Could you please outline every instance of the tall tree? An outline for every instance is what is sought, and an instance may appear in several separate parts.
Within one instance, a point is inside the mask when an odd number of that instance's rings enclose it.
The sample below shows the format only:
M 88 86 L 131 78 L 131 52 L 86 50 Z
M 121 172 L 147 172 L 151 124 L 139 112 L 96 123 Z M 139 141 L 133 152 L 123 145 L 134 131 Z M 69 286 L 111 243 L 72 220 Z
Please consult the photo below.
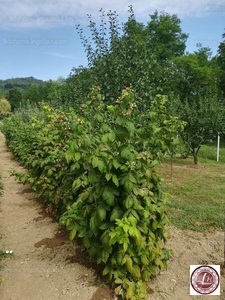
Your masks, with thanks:
M 171 15 L 167 13 L 163 13 L 159 14 L 158 11 L 155 11 L 154 14 L 150 15 L 150 20 L 147 25 L 146 28 L 148 39 L 148 46 L 152 49 L 155 56 L 157 60 L 157 62 L 162 63 L 175 57 L 183 55 L 186 47 L 186 42 L 188 35 L 182 32 L 181 26 L 181 22 L 177 15 Z
M 98 29 L 96 23 L 92 21 L 91 16 L 89 16 L 90 23 L 91 39 L 84 37 L 82 28 L 78 25 L 78 30 L 83 45 L 87 54 L 89 66 L 96 83 L 101 87 L 106 100 L 109 102 L 118 97 L 120 90 L 126 86 L 130 86 L 135 89 L 137 97 L 142 103 L 142 109 L 149 105 L 149 97 L 153 96 L 159 93 L 169 92 L 170 90 L 168 82 L 171 76 L 172 65 L 169 60 L 174 56 L 182 54 L 185 48 L 185 40 L 188 36 L 182 33 L 180 26 L 180 21 L 175 15 L 161 14 L 156 13 L 151 16 L 152 20 L 146 25 L 136 21 L 135 15 L 132 6 L 130 6 L 128 20 L 122 25 L 119 24 L 117 13 L 111 11 L 107 14 L 108 18 L 108 28 L 104 10 L 101 10 L 100 28 Z M 157 41 L 161 41 L 160 47 L 156 48 Z M 158 30 L 152 30 L 155 25 Z M 162 52 L 166 55 L 162 58 Z

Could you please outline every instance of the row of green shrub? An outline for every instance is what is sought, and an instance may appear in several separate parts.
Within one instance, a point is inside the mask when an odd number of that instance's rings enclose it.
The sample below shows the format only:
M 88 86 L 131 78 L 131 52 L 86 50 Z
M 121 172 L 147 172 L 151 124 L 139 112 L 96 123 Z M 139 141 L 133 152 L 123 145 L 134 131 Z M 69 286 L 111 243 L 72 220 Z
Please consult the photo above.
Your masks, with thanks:
M 71 241 L 77 236 L 81 238 L 90 256 L 95 258 L 117 294 L 122 295 L 122 299 L 144 299 L 147 295 L 147 284 L 151 277 L 157 270 L 166 268 L 166 263 L 170 256 L 170 251 L 163 247 L 168 235 L 167 201 L 161 191 L 161 182 L 156 170 L 160 157 L 173 146 L 174 138 L 182 125 L 178 119 L 167 115 L 165 105 L 167 97 L 159 95 L 153 100 L 149 110 L 141 114 L 134 100 L 134 92 L 128 88 L 123 90 L 122 94 L 113 105 L 106 106 L 98 89 L 93 87 L 88 100 L 79 109 L 79 114 L 73 110 L 66 112 L 54 109 L 45 103 L 41 104 L 41 118 L 33 116 L 26 122 L 17 117 L 13 116 L 4 121 L 2 130 L 5 135 L 8 146 L 18 160 L 27 170 L 27 174 L 13 173 L 24 183 L 29 183 L 45 203 L 50 206 L 59 218 L 59 222 L 69 230 Z

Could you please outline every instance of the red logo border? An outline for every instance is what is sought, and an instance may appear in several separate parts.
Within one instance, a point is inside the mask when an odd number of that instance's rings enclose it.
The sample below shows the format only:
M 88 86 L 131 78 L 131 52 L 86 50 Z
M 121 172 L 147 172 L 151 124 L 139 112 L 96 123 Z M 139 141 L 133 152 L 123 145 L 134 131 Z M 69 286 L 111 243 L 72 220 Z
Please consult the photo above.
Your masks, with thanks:
M 199 294 L 204 295 L 209 295 L 216 291 L 216 290 L 218 287 L 220 283 L 220 277 L 218 273 L 213 267 L 207 265 L 203 265 L 198 267 L 192 272 L 190 279 L 192 288 Z M 200 291 L 196 290 L 192 283 L 192 278 L 194 274 L 196 271 L 197 270 L 201 268 L 205 268 L 203 267 L 208 268 L 212 269 L 216 274 L 218 279 L 218 282 L 216 288 L 212 291 L 208 293 L 201 293 Z

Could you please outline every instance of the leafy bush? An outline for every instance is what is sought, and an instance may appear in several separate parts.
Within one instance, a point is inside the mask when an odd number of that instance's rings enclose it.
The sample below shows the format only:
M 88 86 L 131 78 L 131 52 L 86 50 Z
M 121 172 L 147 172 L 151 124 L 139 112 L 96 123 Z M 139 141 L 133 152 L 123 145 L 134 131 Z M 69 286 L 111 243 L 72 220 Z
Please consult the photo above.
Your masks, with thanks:
M 41 106 L 43 118 L 32 117 L 27 123 L 15 116 L 5 121 L 3 128 L 8 146 L 19 160 L 28 170 L 28 174 L 13 173 L 24 183 L 30 183 L 33 188 L 60 218 L 60 224 L 65 226 L 70 232 L 70 241 L 79 235 L 89 253 L 103 267 L 103 275 L 107 275 L 116 293 L 122 295 L 123 299 L 146 299 L 147 288 L 146 283 L 158 269 L 164 269 L 171 253 L 163 245 L 167 239 L 168 234 L 167 201 L 162 193 L 160 179 L 156 172 L 156 168 L 162 155 L 173 148 L 174 138 L 182 126 L 178 119 L 167 116 L 165 108 L 166 97 L 159 95 L 152 102 L 151 109 L 141 114 L 134 100 L 134 92 L 127 87 L 113 105 L 106 106 L 98 88 L 92 88 L 88 101 L 79 108 L 79 115 L 72 110 L 66 113 L 52 108 L 44 102 Z
M 23 101 L 23 104 L 19 104 L 21 105 L 14 111 L 14 116 L 15 116 L 24 121 L 27 122 L 33 117 L 38 117 L 38 119 L 42 119 L 44 116 L 40 108 L 40 107 L 41 106 L 34 102 L 33 103 L 28 100 L 27 101 Z
M 9 115 L 11 111 L 11 107 L 10 103 L 5 99 L 4 98 L 0 99 L 0 116 L 4 117 L 5 116 Z

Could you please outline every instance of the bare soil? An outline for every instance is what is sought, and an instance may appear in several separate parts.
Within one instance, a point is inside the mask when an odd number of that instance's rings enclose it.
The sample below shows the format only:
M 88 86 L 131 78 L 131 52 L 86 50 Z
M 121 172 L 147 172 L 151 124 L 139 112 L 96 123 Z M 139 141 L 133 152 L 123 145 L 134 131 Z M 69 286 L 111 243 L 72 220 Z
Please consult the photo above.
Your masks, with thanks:
M 24 186 L 16 181 L 8 173 L 13 170 L 24 170 L 14 159 L 12 154 L 8 151 L 2 134 L 0 132 L 0 170 L 4 187 L 4 193 L 0 199 L 0 250 L 14 250 L 14 256 L 3 259 L 0 263 L 5 266 L 0 272 L 1 281 L 0 292 L 0 300 L 7 300 L 111 300 L 116 299 L 112 292 L 104 283 L 94 263 L 89 257 L 78 241 L 74 243 L 68 242 L 68 233 L 59 228 L 57 224 L 47 213 L 43 205 L 29 186 Z M 224 266 L 224 233 L 219 231 L 207 234 L 189 231 L 182 231 L 171 227 L 171 238 L 166 246 L 174 250 L 174 256 L 168 264 L 168 270 L 160 273 L 149 283 L 149 300 L 183 300 L 194 299 L 190 294 L 190 265 L 211 264 Z M 221 295 L 212 299 L 225 299 L 225 286 L 224 269 L 221 269 Z M 199 296 L 198 299 L 204 299 L 208 296 Z

